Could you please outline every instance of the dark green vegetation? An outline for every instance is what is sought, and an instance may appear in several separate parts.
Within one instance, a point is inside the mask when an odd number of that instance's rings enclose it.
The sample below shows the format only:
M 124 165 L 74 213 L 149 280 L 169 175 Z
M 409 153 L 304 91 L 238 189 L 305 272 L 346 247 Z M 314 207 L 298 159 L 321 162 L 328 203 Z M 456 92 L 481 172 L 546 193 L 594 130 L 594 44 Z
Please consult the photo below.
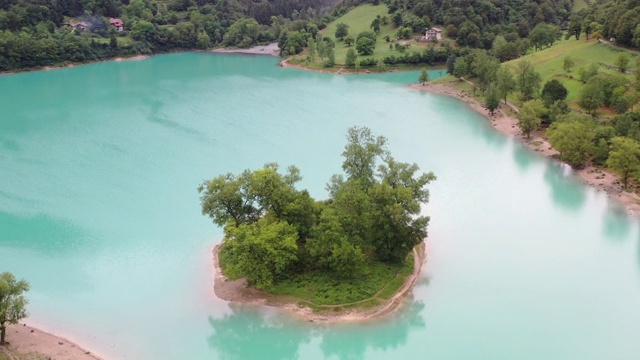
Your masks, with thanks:
M 172 0 L 168 1 L 148 0 L 121 1 L 117 0 L 90 1 L 86 0 L 1 0 L 0 5 L 0 70 L 15 70 L 74 62 L 85 62 L 115 57 L 190 49 L 204 49 L 214 46 L 247 47 L 257 44 L 279 40 L 288 32 L 301 32 L 314 34 L 335 16 L 329 12 L 334 0 L 281 0 L 276 2 L 266 1 L 230 0 Z M 110 17 L 122 20 L 124 28 L 121 32 L 109 23 Z M 71 24 L 81 24 L 72 29 Z
M 246 277 L 251 284 L 274 293 L 293 295 L 320 305 L 352 303 L 375 296 L 379 291 L 397 291 L 386 289 L 389 284 L 399 287 L 398 273 L 405 274 L 413 269 L 413 260 L 408 258 L 409 252 L 426 237 L 429 218 L 420 215 L 420 206 L 428 202 L 429 193 L 426 187 L 436 177 L 431 173 L 419 174 L 417 165 L 398 162 L 388 153 L 385 137 L 374 137 L 369 129 L 355 127 L 348 130 L 348 143 L 344 150 L 343 175 L 334 175 L 327 185 L 330 197 L 322 201 L 312 200 L 307 191 L 295 189 L 295 185 L 301 178 L 297 169 L 291 166 L 285 174 L 279 173 L 277 164 L 267 164 L 264 168 L 254 171 L 247 170 L 240 175 L 226 174 L 205 182 L 199 188 L 203 214 L 210 216 L 217 225 L 224 226 L 225 236 L 219 254 L 220 264 L 226 275 L 232 278 Z
M 616 0 L 614 1 L 598 1 L 593 3 L 593 5 L 582 9 L 573 16 L 569 25 L 570 30 L 577 38 L 583 33 L 588 39 L 589 37 L 604 38 L 608 40 L 613 40 L 615 43 L 636 48 L 640 48 L 640 5 L 637 1 L 629 0 Z
M 14 275 L 8 272 L 0 273 L 0 345 L 5 344 L 6 327 L 7 323 L 12 324 L 17 324 L 19 321 L 27 316 L 26 307 L 28 302 L 23 293 L 29 291 L 29 284 L 24 280 L 17 280 Z

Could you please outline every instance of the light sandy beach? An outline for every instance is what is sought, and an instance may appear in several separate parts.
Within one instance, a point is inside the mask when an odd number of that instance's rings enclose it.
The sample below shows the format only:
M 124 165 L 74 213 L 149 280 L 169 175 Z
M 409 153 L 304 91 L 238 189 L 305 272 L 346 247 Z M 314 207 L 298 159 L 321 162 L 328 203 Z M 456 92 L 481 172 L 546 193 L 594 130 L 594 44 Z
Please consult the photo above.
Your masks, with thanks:
M 20 360 L 24 359 L 35 360 L 45 359 L 68 360 L 100 360 L 101 358 L 76 344 L 66 339 L 44 331 L 23 324 L 7 325 L 6 340 L 9 344 L 0 346 L 0 354 L 2 354 L 10 360 Z
M 210 52 L 219 53 L 234 53 L 243 54 L 258 55 L 279 56 L 279 49 L 277 43 L 272 43 L 267 45 L 260 45 L 248 48 L 220 48 L 212 50 Z

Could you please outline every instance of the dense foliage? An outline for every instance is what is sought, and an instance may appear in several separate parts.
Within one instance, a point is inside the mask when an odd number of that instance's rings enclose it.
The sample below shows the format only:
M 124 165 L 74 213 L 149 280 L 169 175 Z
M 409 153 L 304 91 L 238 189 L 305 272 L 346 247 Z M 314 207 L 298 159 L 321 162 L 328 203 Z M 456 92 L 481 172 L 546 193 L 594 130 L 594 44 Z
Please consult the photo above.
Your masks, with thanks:
M 599 1 L 587 8 L 582 10 L 571 19 L 572 30 L 578 37 L 581 32 L 588 37 L 593 34 L 599 37 L 603 37 L 607 39 L 612 39 L 619 44 L 640 48 L 640 5 L 637 1 L 629 0 L 616 0 L 614 1 Z
M 0 71 L 55 65 L 67 62 L 83 62 L 115 57 L 187 49 L 205 49 L 211 46 L 229 46 L 246 47 L 260 43 L 277 40 L 283 32 L 291 30 L 309 32 L 315 32 L 336 16 L 338 12 L 328 13 L 334 0 L 289 0 L 267 1 L 227 0 L 173 0 L 169 1 L 143 0 L 122 1 L 118 0 L 91 1 L 85 0 L 1 0 L 0 5 Z M 123 20 L 124 28 L 120 32 L 108 22 L 111 17 Z
M 313 273 L 340 279 L 347 279 L 361 276 L 377 263 L 401 264 L 412 249 L 426 237 L 429 218 L 420 215 L 420 207 L 428 201 L 429 193 L 425 186 L 436 178 L 432 173 L 419 174 L 417 165 L 398 162 L 388 153 L 385 137 L 374 137 L 369 129 L 353 127 L 348 131 L 348 142 L 343 153 L 343 175 L 334 175 L 327 186 L 331 196 L 325 201 L 314 201 L 306 191 L 296 189 L 295 185 L 301 178 L 296 167 L 290 167 L 286 174 L 279 173 L 277 164 L 267 164 L 264 168 L 254 171 L 246 171 L 239 175 L 226 174 L 205 182 L 199 188 L 203 213 L 211 217 L 216 224 L 224 227 L 225 236 L 219 258 L 227 273 L 233 277 L 245 277 L 258 288 L 269 289 L 284 278 L 297 274 Z

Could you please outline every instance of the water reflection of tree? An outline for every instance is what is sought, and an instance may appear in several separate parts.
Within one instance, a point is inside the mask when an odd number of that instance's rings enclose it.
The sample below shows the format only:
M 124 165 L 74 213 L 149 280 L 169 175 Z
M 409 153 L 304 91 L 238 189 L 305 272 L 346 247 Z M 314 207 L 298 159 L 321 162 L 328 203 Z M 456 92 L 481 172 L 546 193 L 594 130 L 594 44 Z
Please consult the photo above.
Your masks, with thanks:
M 307 342 L 310 336 L 310 331 L 299 324 L 286 322 L 282 317 L 266 317 L 255 308 L 238 306 L 232 308 L 233 312 L 221 318 L 208 318 L 214 332 L 208 339 L 209 346 L 217 350 L 220 359 L 259 359 L 263 358 L 274 359 L 298 359 L 298 351 L 300 343 Z
M 615 205 L 614 207 L 607 209 L 604 216 L 603 233 L 608 240 L 616 240 L 614 241 L 624 240 L 628 237 L 631 229 L 631 221 L 625 211 L 624 207 Z
M 320 346 L 325 358 L 334 356 L 340 359 L 365 359 L 366 349 L 378 349 L 385 350 L 403 345 L 406 341 L 411 330 L 425 328 L 425 322 L 420 314 L 425 306 L 422 302 L 410 301 L 397 313 L 391 315 L 383 320 L 371 323 L 361 324 L 357 326 L 333 327 L 327 328 L 322 334 L 322 342 Z
M 562 167 L 566 165 L 549 161 L 544 174 L 544 179 L 551 191 L 552 199 L 554 203 L 564 209 L 576 212 L 582 208 L 586 200 L 586 188 L 578 183 L 568 175 L 564 174 Z

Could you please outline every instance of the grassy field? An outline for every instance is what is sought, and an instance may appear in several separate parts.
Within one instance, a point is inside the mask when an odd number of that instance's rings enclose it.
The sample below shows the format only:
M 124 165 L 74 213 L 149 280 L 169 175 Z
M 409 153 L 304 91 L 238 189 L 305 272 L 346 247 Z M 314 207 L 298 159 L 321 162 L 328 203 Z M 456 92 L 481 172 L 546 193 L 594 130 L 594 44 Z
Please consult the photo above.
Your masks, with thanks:
M 376 47 L 373 55 L 363 56 L 367 58 L 372 57 L 377 59 L 392 55 L 400 56 L 403 53 L 389 48 L 390 44 L 385 41 L 384 37 L 388 35 L 391 39 L 395 39 L 398 28 L 393 25 L 386 5 L 378 5 L 364 4 L 353 9 L 341 17 L 330 23 L 327 26 L 322 32 L 323 36 L 331 38 L 336 43 L 335 52 L 336 64 L 344 64 L 346 55 L 349 48 L 334 36 L 338 23 L 346 23 L 349 27 L 349 34 L 356 38 L 359 33 L 366 31 L 372 31 L 370 27 L 372 21 L 379 15 L 389 17 L 389 22 L 385 25 L 381 25 L 380 34 L 377 36 Z M 410 44 L 410 48 L 407 51 L 421 50 L 427 47 L 429 43 L 419 43 L 413 40 L 402 40 L 400 44 Z M 413 36 L 423 35 L 414 32 Z M 355 44 L 351 46 L 355 51 Z M 305 55 L 299 57 L 303 59 Z M 317 59 L 318 63 L 321 60 Z
M 544 83 L 552 79 L 556 79 L 564 84 L 569 91 L 567 100 L 570 102 L 575 101 L 579 96 L 584 85 L 578 80 L 578 70 L 583 67 L 585 68 L 594 63 L 602 63 L 610 65 L 614 65 L 615 61 L 619 54 L 623 51 L 598 42 L 594 39 L 587 41 L 582 37 L 578 40 L 573 39 L 561 41 L 550 48 L 540 51 L 531 53 L 521 58 L 504 63 L 515 72 L 518 63 L 522 60 L 529 60 L 540 74 Z M 600 66 L 599 72 L 612 75 L 623 76 L 630 82 L 634 81 L 634 76 L 623 74 L 617 71 L 608 69 Z M 563 69 L 564 59 L 568 56 L 574 59 L 575 65 L 569 74 Z M 635 62 L 638 56 L 628 52 L 630 59 L 630 66 L 635 66 Z M 517 101 L 516 97 L 512 96 L 512 100 Z
M 326 273 L 313 273 L 295 274 L 275 284 L 272 293 L 280 295 L 292 296 L 316 305 L 326 306 L 347 305 L 369 299 L 373 300 L 376 298 L 387 299 L 397 292 L 404 282 L 405 278 L 412 272 L 414 263 L 413 255 L 409 255 L 404 263 L 396 264 L 386 264 L 378 262 L 368 264 L 363 275 L 355 278 L 348 278 L 342 279 Z
M 594 0 L 588 1 L 590 0 L 574 0 L 574 4 L 572 10 L 573 12 L 577 12 L 588 7 L 590 2 Z

